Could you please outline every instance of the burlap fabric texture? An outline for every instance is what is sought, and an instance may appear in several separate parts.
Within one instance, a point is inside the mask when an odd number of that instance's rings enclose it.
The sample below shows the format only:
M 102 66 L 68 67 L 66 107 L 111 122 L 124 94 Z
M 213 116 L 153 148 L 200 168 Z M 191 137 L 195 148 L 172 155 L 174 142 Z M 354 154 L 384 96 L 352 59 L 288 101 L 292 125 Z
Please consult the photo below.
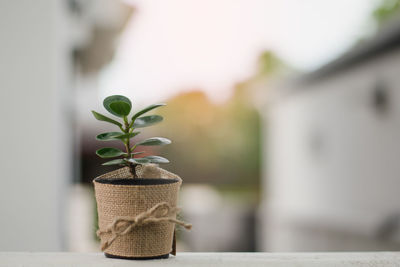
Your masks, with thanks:
M 171 218 L 176 218 L 176 209 L 178 194 L 182 181 L 180 177 L 161 168 L 153 164 L 136 165 L 136 173 L 139 178 L 154 178 L 173 179 L 174 183 L 150 185 L 121 185 L 101 183 L 97 181 L 102 179 L 133 178 L 128 167 L 125 167 L 102 175 L 93 180 L 97 205 L 99 230 L 98 234 L 101 239 L 102 245 L 102 250 L 106 253 L 114 256 L 127 257 L 155 257 L 171 253 L 175 223 L 166 220 L 142 224 L 125 230 L 127 231 L 118 236 L 108 231 L 116 226 L 124 227 L 124 223 L 123 218 L 131 218 L 140 217 L 146 213 L 154 213 L 161 212 Z M 116 218 L 122 218 L 121 221 L 116 222 Z

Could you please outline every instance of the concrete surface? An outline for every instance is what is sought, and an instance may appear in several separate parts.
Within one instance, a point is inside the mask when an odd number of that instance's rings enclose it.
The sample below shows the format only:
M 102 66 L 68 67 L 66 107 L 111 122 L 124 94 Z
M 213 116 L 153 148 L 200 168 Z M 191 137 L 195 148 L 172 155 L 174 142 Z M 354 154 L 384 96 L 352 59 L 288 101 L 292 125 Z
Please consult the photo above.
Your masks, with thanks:
M 35 253 L 13 252 L 0 252 L 0 267 L 28 267 L 71 266 L 75 267 L 86 266 L 106 267 L 143 266 L 189 266 L 193 267 L 200 266 L 227 266 L 232 267 L 239 266 L 288 267 L 286 266 L 304 267 L 311 267 L 315 266 L 324 267 L 369 266 L 367 267 L 378 266 L 400 266 L 400 252 L 336 253 L 179 253 L 176 257 L 172 256 L 168 259 L 160 260 L 137 261 L 110 259 L 106 258 L 100 253 Z

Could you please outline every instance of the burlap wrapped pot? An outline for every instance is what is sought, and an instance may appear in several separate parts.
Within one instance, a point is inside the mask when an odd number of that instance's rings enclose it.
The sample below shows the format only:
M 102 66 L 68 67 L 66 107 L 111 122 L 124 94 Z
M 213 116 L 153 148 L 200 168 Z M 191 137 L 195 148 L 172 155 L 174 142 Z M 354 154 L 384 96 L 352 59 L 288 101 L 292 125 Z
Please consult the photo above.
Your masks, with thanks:
M 154 165 L 137 165 L 136 170 L 137 178 L 133 178 L 127 167 L 110 172 L 94 179 L 95 194 L 97 203 L 99 229 L 98 234 L 101 240 L 102 248 L 106 256 L 126 258 L 167 258 L 172 249 L 174 234 L 178 193 L 182 181 L 180 177 Z

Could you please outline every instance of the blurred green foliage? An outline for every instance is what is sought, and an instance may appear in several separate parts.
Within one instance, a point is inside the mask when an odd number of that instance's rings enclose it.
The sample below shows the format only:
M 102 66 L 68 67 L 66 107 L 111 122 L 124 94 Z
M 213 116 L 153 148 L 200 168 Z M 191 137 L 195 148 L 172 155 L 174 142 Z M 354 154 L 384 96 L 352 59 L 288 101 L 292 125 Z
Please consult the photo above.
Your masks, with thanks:
M 260 55 L 258 59 L 257 66 L 257 72 L 256 74 L 251 80 L 262 78 L 261 79 L 268 77 L 274 76 L 281 72 L 288 70 L 288 66 L 282 62 L 282 60 L 278 58 L 275 54 L 269 51 L 265 51 L 260 54 Z
M 182 176 L 186 182 L 209 183 L 216 185 L 228 184 L 245 185 L 258 185 L 260 177 L 260 119 L 257 111 L 249 100 L 248 87 L 237 85 L 233 95 L 226 103 L 218 105 L 211 102 L 202 91 L 193 91 L 181 94 L 168 101 L 169 108 L 162 110 L 162 114 L 166 119 L 164 125 L 158 129 L 161 133 L 176 140 L 174 145 L 163 150 L 170 159 L 171 163 L 168 168 Z
M 260 195 L 262 152 L 261 117 L 255 105 L 255 96 L 266 95 L 255 91 L 266 90 L 265 82 L 288 68 L 273 53 L 266 51 L 259 56 L 257 64 L 257 71 L 248 79 L 235 85 L 229 98 L 222 103 L 213 103 L 202 90 L 193 90 L 184 92 L 168 100 L 168 107 L 160 110 L 160 114 L 165 118 L 163 125 L 158 126 L 152 134 L 162 135 L 174 140 L 174 145 L 163 147 L 161 153 L 170 159 L 170 163 L 166 168 L 182 177 L 186 183 L 203 183 L 216 186 L 218 190 L 226 196 L 235 195 L 236 200 L 240 196 L 243 201 L 247 200 L 252 203 L 256 203 Z M 262 102 L 258 98 L 257 102 Z
M 373 14 L 373 18 L 378 22 L 376 23 L 381 24 L 388 20 L 389 18 L 393 17 L 399 13 L 400 7 L 400 0 L 383 0 L 374 11 Z

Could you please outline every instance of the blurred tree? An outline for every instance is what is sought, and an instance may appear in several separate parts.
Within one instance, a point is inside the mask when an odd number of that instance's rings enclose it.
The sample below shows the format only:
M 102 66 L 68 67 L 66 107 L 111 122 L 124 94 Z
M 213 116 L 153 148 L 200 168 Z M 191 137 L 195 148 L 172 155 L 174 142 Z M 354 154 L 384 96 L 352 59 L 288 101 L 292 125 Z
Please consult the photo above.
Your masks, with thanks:
M 377 22 L 380 25 L 389 19 L 393 17 L 399 13 L 400 7 L 400 0 L 382 0 L 380 4 L 378 6 L 374 11 L 373 13 L 373 17 Z
M 268 77 L 275 75 L 283 70 L 287 69 L 287 66 L 277 57 L 270 51 L 265 51 L 260 54 L 260 55 L 258 59 L 258 66 L 256 75 L 252 79 L 259 77 L 263 78 Z
M 234 95 L 225 103 L 221 105 L 214 105 L 203 92 L 197 90 L 180 94 L 169 101 L 169 107 L 163 110 L 166 121 L 161 131 L 174 141 L 174 145 L 164 150 L 172 162 L 169 167 L 184 177 L 187 182 L 208 183 L 216 185 L 226 184 L 257 185 L 259 178 L 259 162 L 260 158 L 259 143 L 259 115 L 248 99 L 249 95 L 244 87 L 240 85 L 236 87 Z
M 225 186 L 254 188 L 258 189 L 260 181 L 261 153 L 260 117 L 253 100 L 254 83 L 276 74 L 284 65 L 272 52 L 265 52 L 260 55 L 258 62 L 258 71 L 249 79 L 234 86 L 232 96 L 225 102 L 221 104 L 213 104 L 201 90 L 194 90 L 179 94 L 168 101 L 168 107 L 160 110 L 165 119 L 165 123 L 157 129 L 157 133 L 173 140 L 173 144 L 162 149 L 171 162 L 166 168 L 181 175 L 186 182 L 203 183 Z
M 171 138 L 174 143 L 171 147 L 167 147 L 163 149 L 169 157 L 171 163 L 169 169 L 182 175 L 187 182 L 219 184 L 226 184 L 257 185 L 259 180 L 260 159 L 259 138 L 259 117 L 257 112 L 251 104 L 245 86 L 237 85 L 232 99 L 221 105 L 214 105 L 203 92 L 197 90 L 181 94 L 171 99 L 168 103 L 168 108 L 161 111 L 166 119 L 164 125 L 161 129 L 161 133 Z
M 221 107 L 221 112 L 225 118 L 224 122 L 221 126 L 221 133 L 227 143 L 221 144 L 218 148 L 218 156 L 224 159 L 225 163 L 225 171 L 229 176 L 224 179 L 237 184 L 259 185 L 260 176 L 261 146 L 260 127 L 260 116 L 251 100 L 251 88 L 245 83 L 241 83 L 235 86 L 233 96 L 225 105 Z
M 167 168 L 183 176 L 187 182 L 208 182 L 213 181 L 215 165 L 219 163 L 214 159 L 215 151 L 213 142 L 214 129 L 218 121 L 217 107 L 213 105 L 201 91 L 192 91 L 187 93 L 183 93 L 169 100 L 167 108 L 161 110 L 161 114 L 165 119 L 165 124 L 159 127 L 158 134 L 164 134 L 173 141 L 172 147 L 162 148 L 169 157 L 171 164 L 168 164 Z

